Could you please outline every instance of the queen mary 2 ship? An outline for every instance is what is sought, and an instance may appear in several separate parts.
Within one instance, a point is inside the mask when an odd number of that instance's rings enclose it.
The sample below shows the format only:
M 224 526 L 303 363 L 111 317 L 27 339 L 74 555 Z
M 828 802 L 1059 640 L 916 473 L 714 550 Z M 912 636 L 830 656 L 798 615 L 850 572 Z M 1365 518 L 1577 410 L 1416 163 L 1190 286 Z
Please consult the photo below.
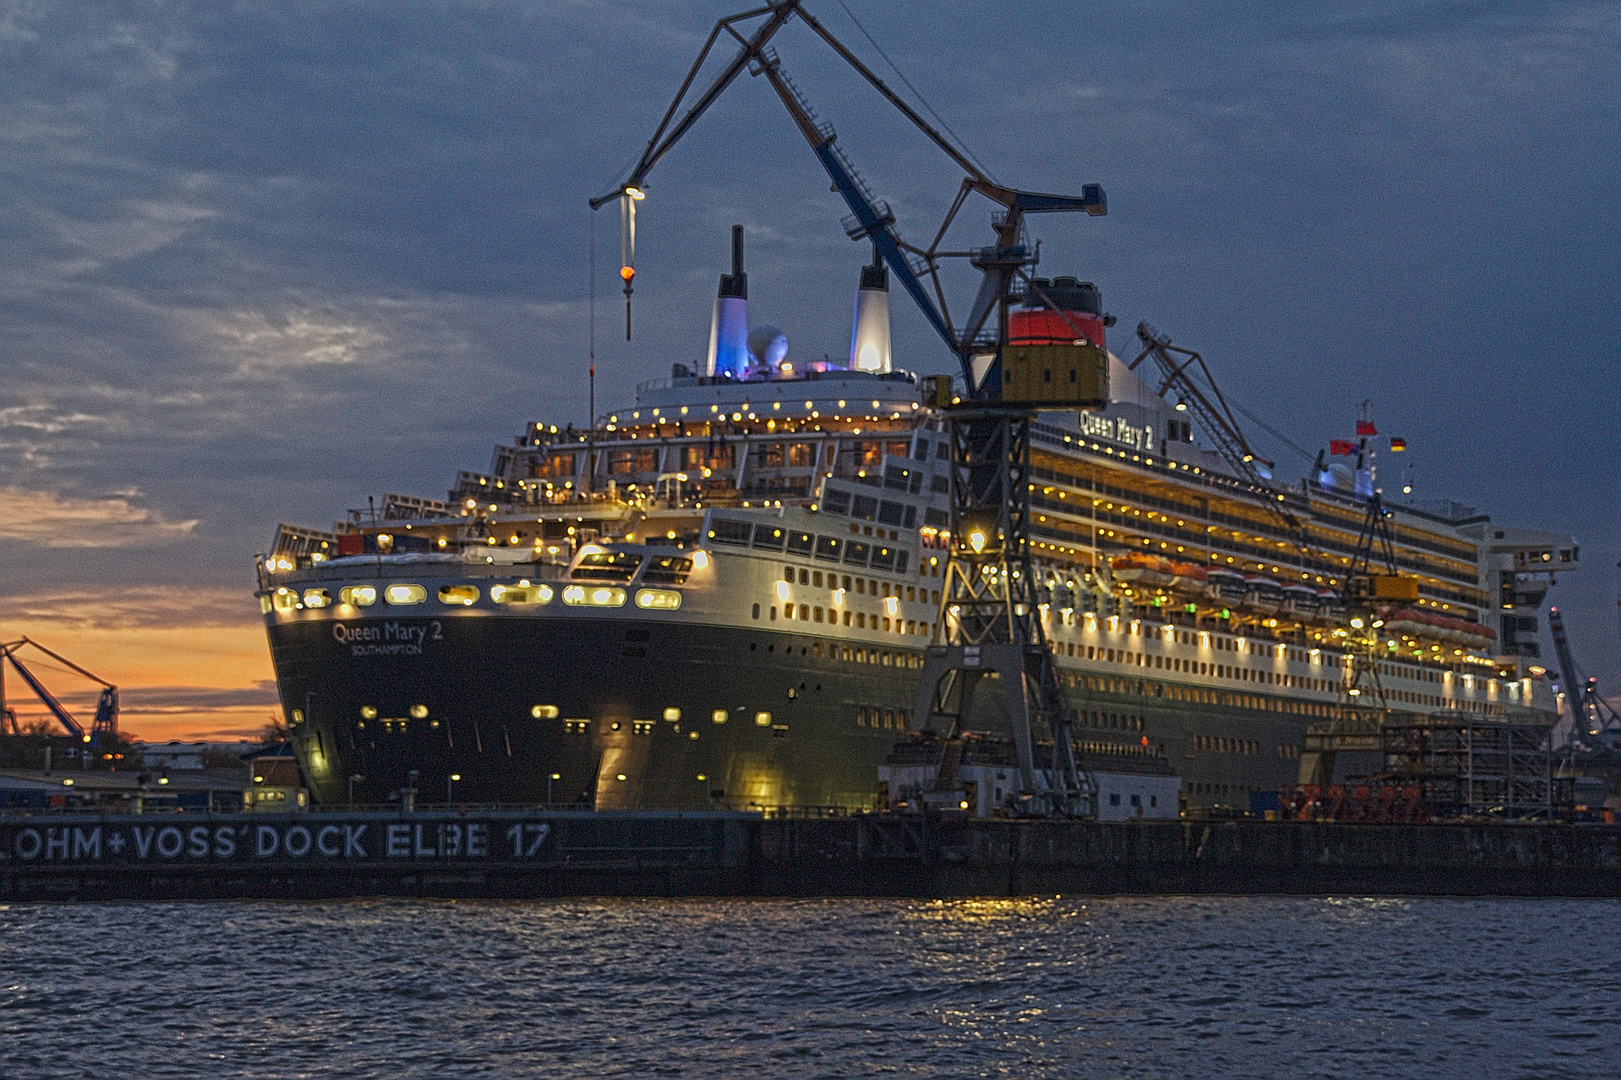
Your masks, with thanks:
M 489 472 L 460 472 L 447 500 L 392 495 L 329 531 L 283 526 L 258 568 L 259 595 L 292 742 L 316 802 L 382 801 L 412 786 L 418 802 L 544 802 L 600 808 L 873 807 L 930 737 L 910 711 L 939 608 L 948 536 L 948 454 L 943 420 L 913 375 L 891 365 L 885 271 L 863 269 L 849 360 L 801 363 L 771 327 L 747 327 L 747 281 L 736 261 L 716 300 L 707 362 L 640 385 L 634 403 L 600 417 L 589 432 L 539 421 L 495 452 Z M 1109 401 L 1100 412 L 1045 414 L 1032 439 L 1032 537 L 1039 560 L 1044 624 L 1077 725 L 1075 747 L 1094 772 L 1167 778 L 1136 810 L 1156 817 L 1192 808 L 1247 805 L 1247 795 L 1295 782 L 1305 729 L 1336 716 L 1350 671 L 1341 589 L 1364 516 L 1361 472 L 1325 467 L 1291 487 L 1260 485 L 1203 444 L 1185 412 L 1110 354 Z M 1417 599 L 1381 612 L 1388 641 L 1378 666 L 1389 709 L 1555 713 L 1557 702 L 1536 661 L 1535 620 L 1548 580 L 1578 560 L 1568 537 L 1500 528 L 1468 507 L 1396 507 L 1390 519 L 1399 574 L 1416 579 Z M 982 763 L 973 809 L 991 813 L 1005 798 L 1007 720 L 989 694 L 962 751 Z M 1099 293 L 1089 284 L 1058 277 L 1024 313 L 1051 303 L 1103 330 Z M 1308 526 L 1311 549 L 1292 543 L 1277 506 Z

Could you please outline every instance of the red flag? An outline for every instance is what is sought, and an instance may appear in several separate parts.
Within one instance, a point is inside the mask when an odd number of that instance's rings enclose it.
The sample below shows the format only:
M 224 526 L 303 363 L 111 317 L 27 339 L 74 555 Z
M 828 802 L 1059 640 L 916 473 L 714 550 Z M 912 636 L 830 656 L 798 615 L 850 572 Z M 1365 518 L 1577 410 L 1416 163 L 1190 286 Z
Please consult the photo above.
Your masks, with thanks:
M 1390 437 L 1390 450 L 1393 452 L 1401 452 L 1406 450 L 1406 442 L 1404 438 L 1398 437 Z
M 1355 443 L 1342 440 L 1331 440 L 1329 448 L 1332 455 L 1337 456 L 1343 456 L 1354 455 L 1357 449 Z
M 1356 434 L 1360 437 L 1377 435 L 1377 431 L 1373 423 L 1369 421 L 1359 420 L 1356 424 Z

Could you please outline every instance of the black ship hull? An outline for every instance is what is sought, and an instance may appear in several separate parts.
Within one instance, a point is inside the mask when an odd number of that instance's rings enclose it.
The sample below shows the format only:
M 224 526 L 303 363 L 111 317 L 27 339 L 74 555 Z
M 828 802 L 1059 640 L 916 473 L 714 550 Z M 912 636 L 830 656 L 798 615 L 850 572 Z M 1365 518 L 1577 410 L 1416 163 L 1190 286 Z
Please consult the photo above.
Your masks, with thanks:
M 878 768 L 902 736 L 916 690 L 918 648 L 849 650 L 816 635 L 633 618 L 461 617 L 282 622 L 268 627 L 273 657 L 296 752 L 317 804 L 388 801 L 414 782 L 417 803 L 543 803 L 611 809 L 654 808 L 872 806 L 878 798 Z M 1143 745 L 1168 757 L 1192 804 L 1243 803 L 1248 792 L 1273 789 L 1294 779 L 1297 766 L 1281 748 L 1297 746 L 1310 717 L 1278 706 L 1259 709 L 1188 703 L 1140 679 L 1096 679 L 1071 695 L 1083 718 L 1080 739 L 1098 769 Z

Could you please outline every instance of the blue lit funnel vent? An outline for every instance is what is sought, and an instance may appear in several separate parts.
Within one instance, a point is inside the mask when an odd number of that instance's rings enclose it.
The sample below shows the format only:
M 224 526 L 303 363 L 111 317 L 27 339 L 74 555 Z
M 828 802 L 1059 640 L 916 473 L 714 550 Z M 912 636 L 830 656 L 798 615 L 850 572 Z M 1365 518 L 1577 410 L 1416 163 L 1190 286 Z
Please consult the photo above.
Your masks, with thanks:
M 887 270 L 881 262 L 863 268 L 855 304 L 850 361 L 850 367 L 855 370 L 882 373 L 891 371 L 891 348 Z
M 743 378 L 749 365 L 747 303 L 747 277 L 743 270 L 743 227 L 737 224 L 732 230 L 732 273 L 721 276 L 713 313 L 706 373 L 711 376 Z

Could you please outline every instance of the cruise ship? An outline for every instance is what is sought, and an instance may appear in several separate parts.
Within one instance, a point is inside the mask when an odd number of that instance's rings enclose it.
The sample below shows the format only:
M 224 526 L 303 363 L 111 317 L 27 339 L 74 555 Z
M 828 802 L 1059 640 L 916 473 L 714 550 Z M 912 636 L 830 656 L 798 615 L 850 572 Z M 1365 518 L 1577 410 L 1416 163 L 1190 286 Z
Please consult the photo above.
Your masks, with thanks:
M 933 736 L 913 711 L 923 654 L 936 629 L 949 538 L 949 457 L 944 416 L 917 376 L 892 365 L 884 273 L 863 269 L 849 358 L 803 363 L 771 329 L 747 330 L 746 293 L 723 276 L 706 361 L 679 364 L 585 429 L 539 420 L 495 450 L 488 471 L 461 471 L 444 499 L 394 494 L 328 529 L 282 525 L 258 566 L 258 591 L 290 736 L 314 801 L 498 802 L 619 809 L 732 807 L 790 811 L 867 808 L 911 794 L 888 786 Z M 1159 794 L 1099 797 L 1105 817 L 1249 806 L 1250 797 L 1295 783 L 1306 729 L 1339 715 L 1351 669 L 1341 589 L 1358 544 L 1372 471 L 1315 467 L 1296 483 L 1259 483 L 1204 443 L 1185 412 L 1110 352 L 1107 405 L 1096 411 L 1042 414 L 1032 433 L 1031 532 L 1043 600 L 1039 611 L 1072 709 L 1076 752 L 1094 774 L 1157 776 Z M 1449 710 L 1555 717 L 1559 702 L 1537 655 L 1537 615 L 1549 582 L 1580 564 L 1569 536 L 1502 527 L 1469 506 L 1394 504 L 1389 519 L 1399 574 L 1416 580 L 1416 600 L 1382 608 L 1380 678 L 1388 709 L 1399 715 Z M 996 764 L 1009 724 L 990 697 L 968 734 L 986 763 L 971 810 L 993 814 L 1013 796 Z M 1044 285 L 1100 319 L 1096 289 L 1062 277 Z

